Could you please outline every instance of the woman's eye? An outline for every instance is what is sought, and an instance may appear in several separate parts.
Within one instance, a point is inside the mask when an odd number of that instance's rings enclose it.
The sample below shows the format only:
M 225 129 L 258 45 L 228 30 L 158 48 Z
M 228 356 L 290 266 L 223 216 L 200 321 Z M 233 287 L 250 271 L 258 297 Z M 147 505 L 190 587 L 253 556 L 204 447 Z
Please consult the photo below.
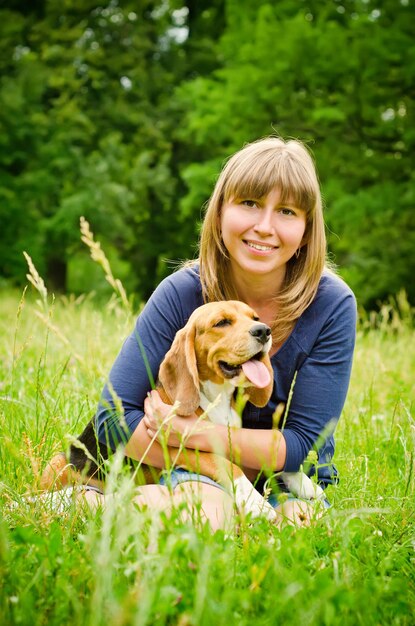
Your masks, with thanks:
M 247 199 L 246 200 L 242 200 L 241 203 L 242 204 L 249 207 L 254 207 L 258 204 L 257 203 L 255 200 L 251 200 Z
M 280 207 L 280 212 L 284 215 L 295 215 L 295 211 L 294 210 L 287 207 L 282 207 L 281 209 Z
M 221 327 L 229 325 L 232 323 L 230 319 L 225 318 L 220 320 L 214 324 L 214 327 Z

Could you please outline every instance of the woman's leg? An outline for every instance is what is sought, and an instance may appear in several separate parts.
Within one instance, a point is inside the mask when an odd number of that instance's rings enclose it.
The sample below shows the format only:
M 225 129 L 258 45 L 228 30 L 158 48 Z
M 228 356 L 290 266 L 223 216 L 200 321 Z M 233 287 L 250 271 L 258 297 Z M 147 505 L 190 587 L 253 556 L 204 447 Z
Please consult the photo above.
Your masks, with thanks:
M 172 498 L 167 487 L 156 484 L 150 484 L 135 489 L 135 495 L 131 501 L 140 507 L 148 507 L 158 511 L 163 511 L 170 512 L 172 505 Z M 115 498 L 115 494 L 104 494 L 90 490 L 86 490 L 79 493 L 78 497 L 78 501 L 82 503 L 86 501 L 89 507 L 93 509 L 103 506 L 111 506 Z
M 298 526 L 308 526 L 313 522 L 321 518 L 327 508 L 323 502 L 317 501 L 306 501 L 295 499 L 288 499 L 287 501 L 275 507 L 277 518 L 275 522 L 276 525 L 281 528 L 287 525 Z
M 132 501 L 139 507 L 147 507 L 157 511 L 162 511 L 168 514 L 174 509 L 179 509 L 184 503 L 188 506 L 182 508 L 181 514 L 184 521 L 203 522 L 208 522 L 213 530 L 226 529 L 231 526 L 234 513 L 234 506 L 232 497 L 221 489 L 211 485 L 196 481 L 189 481 L 178 484 L 171 493 L 165 485 L 145 485 L 137 489 Z M 113 494 L 104 495 L 94 491 L 86 491 L 78 494 L 78 501 L 86 502 L 91 509 L 95 509 L 100 506 L 110 506 L 114 498 Z
M 174 506 L 178 506 L 185 501 L 188 505 L 184 512 L 184 519 L 203 523 L 207 521 L 214 532 L 219 529 L 230 530 L 235 516 L 234 502 L 232 496 L 223 490 L 215 486 L 195 481 L 180 483 L 173 491 Z

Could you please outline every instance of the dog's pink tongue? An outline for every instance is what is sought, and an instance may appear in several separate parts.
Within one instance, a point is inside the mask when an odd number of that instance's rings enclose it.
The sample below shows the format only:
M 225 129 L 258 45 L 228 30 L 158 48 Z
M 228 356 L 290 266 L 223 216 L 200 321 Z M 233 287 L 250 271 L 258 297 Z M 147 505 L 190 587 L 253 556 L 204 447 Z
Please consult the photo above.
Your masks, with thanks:
M 256 387 L 261 388 L 265 388 L 269 384 L 270 380 L 270 374 L 267 368 L 263 362 L 256 360 L 252 359 L 242 364 L 242 368 L 245 375 L 250 382 Z

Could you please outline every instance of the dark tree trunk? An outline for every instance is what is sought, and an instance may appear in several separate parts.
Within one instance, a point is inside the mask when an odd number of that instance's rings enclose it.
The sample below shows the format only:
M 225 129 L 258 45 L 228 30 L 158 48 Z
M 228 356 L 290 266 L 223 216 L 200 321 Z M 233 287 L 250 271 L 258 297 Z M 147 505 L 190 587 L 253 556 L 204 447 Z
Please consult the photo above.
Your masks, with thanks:
M 47 260 L 46 277 L 46 285 L 49 291 L 64 292 L 66 288 L 67 276 L 67 261 L 59 257 L 52 257 Z

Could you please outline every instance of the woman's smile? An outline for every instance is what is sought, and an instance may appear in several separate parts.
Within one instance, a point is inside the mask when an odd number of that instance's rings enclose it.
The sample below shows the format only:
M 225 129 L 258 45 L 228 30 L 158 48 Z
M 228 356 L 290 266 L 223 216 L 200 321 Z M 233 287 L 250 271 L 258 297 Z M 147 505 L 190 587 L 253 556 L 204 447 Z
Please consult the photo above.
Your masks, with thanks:
M 272 252 L 277 249 L 278 249 L 278 246 L 268 245 L 262 243 L 254 242 L 256 241 L 243 240 L 247 247 L 257 252 L 262 253 L 268 254 Z

